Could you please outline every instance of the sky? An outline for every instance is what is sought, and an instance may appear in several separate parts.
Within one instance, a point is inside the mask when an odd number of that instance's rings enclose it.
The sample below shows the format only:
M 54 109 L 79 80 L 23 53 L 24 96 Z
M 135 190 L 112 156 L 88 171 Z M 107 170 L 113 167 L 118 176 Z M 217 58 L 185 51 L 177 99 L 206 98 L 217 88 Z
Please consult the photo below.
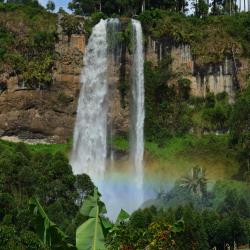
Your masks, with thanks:
M 63 7 L 65 11 L 69 12 L 69 10 L 67 8 L 69 0 L 53 0 L 54 4 L 55 3 L 56 7 L 56 11 L 60 8 L 58 7 Z M 46 5 L 48 1 L 49 0 L 39 0 L 39 1 L 42 5 L 46 7 Z

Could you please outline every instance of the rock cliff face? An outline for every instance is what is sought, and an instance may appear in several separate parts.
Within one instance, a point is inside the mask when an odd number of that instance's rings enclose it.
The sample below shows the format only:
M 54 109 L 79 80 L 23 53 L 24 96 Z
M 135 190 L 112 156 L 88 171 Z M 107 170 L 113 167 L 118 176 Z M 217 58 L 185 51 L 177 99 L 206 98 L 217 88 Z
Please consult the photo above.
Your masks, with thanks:
M 22 76 L 10 74 L 6 73 L 0 76 L 0 136 L 16 136 L 26 139 L 50 139 L 54 142 L 63 142 L 72 137 L 77 107 L 78 96 L 80 88 L 80 83 L 81 71 L 83 67 L 83 58 L 87 40 L 84 34 L 72 35 L 69 37 L 63 33 L 59 19 L 58 30 L 58 40 L 55 46 L 57 57 L 54 68 L 53 79 L 53 83 L 49 89 L 40 90 L 36 89 L 30 89 L 22 84 Z M 249 68 L 248 61 L 241 60 L 236 62 L 233 58 L 229 56 L 221 63 L 205 65 L 197 65 L 192 55 L 190 46 L 186 44 L 172 44 L 167 41 L 155 41 L 149 38 L 145 52 L 146 59 L 156 64 L 167 55 L 170 55 L 172 59 L 173 84 L 181 77 L 188 78 L 191 82 L 191 87 L 192 95 L 203 97 L 209 92 L 217 94 L 226 90 L 232 103 L 234 99 L 235 89 L 242 86 L 244 82 L 246 69 Z M 115 133 L 127 133 L 129 125 L 129 87 L 131 64 L 131 57 L 128 52 L 128 49 L 123 44 L 120 63 L 110 58 L 108 75 L 109 79 L 110 106 L 113 107 L 109 110 L 108 117 L 108 124 Z
M 60 23 L 60 17 L 59 15 L 58 30 L 58 40 L 55 46 L 55 51 L 57 55 L 53 71 L 53 82 L 49 89 L 30 89 L 22 85 L 22 79 L 21 75 L 13 76 L 6 74 L 0 76 L 0 136 L 16 136 L 22 139 L 46 139 L 50 142 L 63 142 L 72 137 L 76 115 L 79 92 L 80 92 L 81 72 L 84 66 L 83 58 L 87 41 L 85 34 L 73 34 L 69 37 L 63 33 Z M 120 78 L 128 82 L 129 68 L 128 66 L 129 56 L 124 47 L 122 54 L 124 65 L 123 65 L 110 56 L 108 77 L 109 87 L 109 106 L 111 107 L 108 114 L 108 127 L 117 133 L 122 133 L 128 131 L 128 120 L 129 113 L 128 100 L 129 96 L 124 96 L 121 101 L 121 93 Z M 124 75 L 120 72 L 124 71 Z
M 188 44 L 175 44 L 167 40 L 155 41 L 150 38 L 148 40 L 146 52 L 146 59 L 152 61 L 156 64 L 166 56 L 171 56 L 172 60 L 172 71 L 176 78 L 184 77 L 191 81 L 191 94 L 195 96 L 204 97 L 210 92 L 216 94 L 226 91 L 229 97 L 229 101 L 233 103 L 236 89 L 244 85 L 245 75 L 246 69 L 249 68 L 249 63 L 245 60 L 236 61 L 231 54 L 225 58 L 224 62 L 212 64 L 197 65 L 194 58 L 192 57 L 191 48 Z
M 72 35 L 69 40 L 68 36 L 63 34 L 59 24 L 58 31 L 58 41 L 55 47 L 57 55 L 53 76 L 54 80 L 50 88 L 45 90 L 29 89 L 22 85 L 21 76 L 13 76 L 6 74 L 0 77 L 1 94 L 0 95 L 0 135 L 5 135 L 9 136 L 14 135 L 24 139 L 48 138 L 55 142 L 61 142 L 71 137 L 74 124 L 78 95 L 80 86 L 80 76 L 83 63 L 83 56 L 85 49 L 85 34 L 76 35 Z

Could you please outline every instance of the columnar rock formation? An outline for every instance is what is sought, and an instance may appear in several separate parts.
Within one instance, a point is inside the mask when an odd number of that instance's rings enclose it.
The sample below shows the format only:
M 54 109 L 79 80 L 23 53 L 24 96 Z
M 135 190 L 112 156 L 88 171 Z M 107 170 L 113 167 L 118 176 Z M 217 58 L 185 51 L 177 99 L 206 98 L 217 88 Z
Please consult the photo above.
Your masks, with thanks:
M 204 97 L 206 96 L 208 92 L 216 94 L 226 91 L 229 96 L 229 100 L 233 102 L 236 89 L 244 85 L 246 69 L 249 67 L 248 62 L 244 61 L 245 60 L 235 61 L 232 57 L 225 57 L 224 62 L 219 63 L 198 65 L 192 55 L 190 45 L 186 44 L 176 44 L 168 40 L 156 41 L 149 37 L 148 40 L 146 59 L 154 62 L 155 65 L 166 56 L 171 56 L 172 60 L 171 66 L 173 74 L 176 75 L 176 79 L 182 77 L 189 79 L 191 82 L 191 94 L 195 96 Z M 235 75 L 237 70 L 237 76 Z

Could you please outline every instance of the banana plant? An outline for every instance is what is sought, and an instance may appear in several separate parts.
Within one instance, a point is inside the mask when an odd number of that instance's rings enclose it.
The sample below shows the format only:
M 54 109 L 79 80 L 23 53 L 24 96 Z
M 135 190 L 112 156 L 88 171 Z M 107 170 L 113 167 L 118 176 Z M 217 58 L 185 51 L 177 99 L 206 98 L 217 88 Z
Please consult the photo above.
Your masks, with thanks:
M 97 189 L 94 190 L 94 195 L 87 197 L 83 204 L 79 212 L 84 216 L 90 218 L 79 227 L 77 228 L 76 235 L 76 245 L 78 250 L 105 250 L 105 239 L 104 235 L 103 224 L 101 220 L 101 216 L 103 216 L 106 212 L 106 208 L 104 204 L 100 200 L 99 196 Z
M 54 223 L 50 220 L 40 203 L 36 198 L 31 198 L 29 202 L 29 208 L 33 215 L 34 215 L 34 219 L 33 224 L 35 228 L 36 232 L 45 245 L 49 247 L 49 249 L 58 250 L 76 250 L 76 247 L 69 243 L 68 241 L 69 237 Z
M 104 203 L 100 201 L 100 196 L 96 188 L 93 196 L 89 196 L 84 202 L 82 207 L 80 211 L 81 214 L 89 218 L 86 222 L 85 222 L 77 229 L 76 236 L 76 245 L 78 250 L 106 250 L 105 243 L 105 238 L 108 232 L 117 224 L 129 218 L 129 216 L 123 209 L 118 216 L 115 224 L 113 225 L 108 219 L 104 217 L 107 211 Z
M 100 199 L 100 195 L 95 188 L 93 196 L 89 196 L 85 199 L 80 211 L 82 215 L 88 218 L 82 225 L 77 228 L 76 235 L 76 246 L 74 246 L 68 242 L 68 236 L 60 230 L 58 226 L 50 220 L 43 208 L 39 202 L 36 198 L 31 198 L 29 202 L 30 209 L 33 214 L 35 219 L 33 224 L 37 233 L 42 241 L 47 246 L 52 250 L 106 250 L 105 243 L 105 239 L 108 233 L 117 228 L 115 227 L 125 220 L 129 218 L 129 215 L 122 209 L 116 220 L 115 224 L 112 224 L 104 215 L 107 213 L 105 205 Z

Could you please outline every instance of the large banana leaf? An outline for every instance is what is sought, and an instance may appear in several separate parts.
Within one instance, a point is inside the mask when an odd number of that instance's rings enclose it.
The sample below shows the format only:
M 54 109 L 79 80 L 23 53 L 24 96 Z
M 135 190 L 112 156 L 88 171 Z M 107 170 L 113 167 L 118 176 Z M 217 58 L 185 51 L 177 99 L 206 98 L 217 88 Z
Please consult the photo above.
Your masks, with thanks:
M 97 190 L 96 188 L 93 196 L 90 196 L 86 198 L 80 211 L 81 214 L 90 218 L 79 227 L 78 228 L 76 234 L 76 245 L 78 250 L 105 250 L 105 240 L 102 225 L 101 218 L 100 216 L 107 212 L 106 211 L 105 204 L 100 201 L 100 196 Z
M 100 218 L 96 217 L 98 218 L 91 218 L 89 219 L 78 228 L 76 234 L 76 245 L 78 250 L 105 250 L 105 238 L 104 240 L 103 230 L 101 225 Z
M 33 213 L 34 217 L 33 225 L 36 231 L 36 232 L 45 245 L 54 250 L 72 250 L 76 249 L 75 247 L 67 242 L 68 238 L 68 236 L 60 230 L 58 226 L 49 219 L 43 208 L 39 202 L 36 198 L 31 198 L 29 202 L 29 206 L 32 213 Z
M 81 208 L 80 211 L 81 214 L 87 217 L 95 218 L 96 216 L 97 208 L 98 210 L 98 216 L 101 215 L 105 214 L 107 212 L 106 209 L 105 204 L 101 201 L 100 200 L 100 194 L 99 194 L 97 189 L 95 189 L 94 192 L 93 196 L 89 196 L 85 199 Z

